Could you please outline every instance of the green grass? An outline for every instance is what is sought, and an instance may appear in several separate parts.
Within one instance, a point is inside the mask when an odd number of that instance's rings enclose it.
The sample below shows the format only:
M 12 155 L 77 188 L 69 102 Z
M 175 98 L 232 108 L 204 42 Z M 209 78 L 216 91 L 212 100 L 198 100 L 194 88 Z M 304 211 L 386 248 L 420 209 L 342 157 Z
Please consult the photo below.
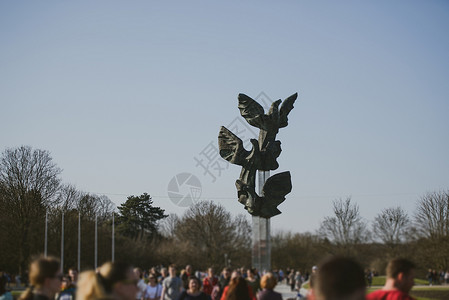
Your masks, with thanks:
M 372 282 L 372 286 L 382 286 L 385 284 L 386 278 L 385 276 L 374 276 Z M 427 280 L 415 278 L 415 285 L 428 285 L 428 281 Z

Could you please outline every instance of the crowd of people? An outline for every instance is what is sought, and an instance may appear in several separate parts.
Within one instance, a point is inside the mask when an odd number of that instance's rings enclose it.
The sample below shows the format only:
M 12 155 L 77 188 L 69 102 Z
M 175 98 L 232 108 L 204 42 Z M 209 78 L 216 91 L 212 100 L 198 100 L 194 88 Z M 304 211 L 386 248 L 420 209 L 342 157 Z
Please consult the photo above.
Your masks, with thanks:
M 351 258 L 335 256 L 327 259 L 312 268 L 312 273 L 291 270 L 259 273 L 257 269 L 236 269 L 224 268 L 221 273 L 216 275 L 213 269 L 209 268 L 206 272 L 194 272 L 192 265 L 187 265 L 180 273 L 175 265 L 171 265 L 167 268 L 152 268 L 146 271 L 123 262 L 107 262 L 95 270 L 90 270 L 79 273 L 75 268 L 70 268 L 66 274 L 62 273 L 58 259 L 51 257 L 41 257 L 31 262 L 29 270 L 29 286 L 20 296 L 19 300 L 86 300 L 103 299 L 126 300 L 282 300 L 282 295 L 274 290 L 277 284 L 285 281 L 292 291 L 298 292 L 298 296 L 313 300 L 356 300 L 399 299 L 408 300 L 413 299 L 409 293 L 414 284 L 415 265 L 407 259 L 394 259 L 389 262 L 386 271 L 387 276 L 385 285 L 381 289 L 367 294 L 366 286 L 371 284 L 367 277 L 369 273 Z M 7 277 L 2 275 L 0 279 L 0 300 L 13 300 L 12 294 L 7 291 Z M 299 294 L 300 290 L 304 283 L 308 284 L 308 293 Z

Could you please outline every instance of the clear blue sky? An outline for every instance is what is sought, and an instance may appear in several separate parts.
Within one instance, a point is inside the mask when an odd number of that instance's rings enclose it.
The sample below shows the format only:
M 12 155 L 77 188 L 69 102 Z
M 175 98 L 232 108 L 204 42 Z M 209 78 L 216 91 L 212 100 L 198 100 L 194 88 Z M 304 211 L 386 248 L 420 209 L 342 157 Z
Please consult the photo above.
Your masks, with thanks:
M 173 204 L 167 195 L 168 184 L 175 175 L 185 172 L 195 175 L 202 184 L 201 199 L 211 199 L 222 204 L 234 214 L 243 213 L 243 206 L 237 202 L 234 183 L 241 168 L 232 164 L 213 181 L 195 161 L 210 143 L 216 146 L 219 127 L 234 122 L 238 116 L 237 95 L 241 92 L 256 98 L 261 92 L 273 100 L 300 93 L 288 125 L 279 134 L 283 149 L 279 160 L 280 168 L 271 174 L 287 170 L 292 174 L 293 191 L 279 208 L 284 213 L 272 219 L 272 230 L 315 231 L 325 216 L 332 215 L 332 200 L 349 196 L 359 205 L 362 216 L 370 221 L 384 208 L 400 205 L 412 216 L 418 198 L 427 192 L 449 188 L 449 1 L 225 1 L 0 1 L 0 148 L 24 145 L 49 150 L 58 166 L 63 169 L 62 180 L 84 191 L 106 195 L 118 205 L 129 195 L 151 194 L 156 204 L 170 213 L 182 214 L 185 209 Z

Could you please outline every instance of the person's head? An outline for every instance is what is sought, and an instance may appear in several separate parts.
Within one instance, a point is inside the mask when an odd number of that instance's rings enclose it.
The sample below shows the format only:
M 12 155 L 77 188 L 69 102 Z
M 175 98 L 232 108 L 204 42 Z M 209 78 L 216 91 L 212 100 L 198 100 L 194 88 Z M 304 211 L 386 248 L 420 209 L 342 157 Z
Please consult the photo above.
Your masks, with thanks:
M 188 287 L 190 292 L 196 292 L 200 290 L 201 285 L 200 280 L 196 277 L 194 276 L 190 276 L 189 279 L 188 283 Z
M 241 274 L 239 270 L 237 269 L 238 270 L 234 270 L 231 274 L 231 280 L 234 278 L 241 277 Z
M 176 277 L 176 265 L 172 264 L 168 267 L 170 268 L 168 269 L 170 277 Z
M 192 275 L 192 270 L 193 272 L 192 267 L 191 265 L 187 265 L 185 269 L 186 273 L 190 275 L 191 273 Z
M 61 286 L 61 290 L 64 290 L 70 287 L 72 282 L 71 283 L 71 279 L 70 276 L 66 275 L 64 275 L 62 279 Z
M 164 278 L 168 276 L 168 272 L 167 267 L 166 269 L 165 267 L 161 269 L 161 276 Z
M 133 271 L 136 277 L 140 279 L 142 279 L 143 275 L 143 273 L 142 269 L 137 267 L 138 268 L 134 268 Z
M 314 291 L 315 299 L 320 300 L 365 300 L 366 285 L 363 268 L 355 261 L 349 258 L 338 256 L 325 259 L 319 266 L 314 281 Z
M 226 267 L 226 268 L 223 269 L 222 273 L 224 278 L 230 278 L 231 272 L 230 274 L 230 269 Z
M 247 276 L 250 278 L 254 278 L 256 275 L 256 269 L 254 268 L 249 268 L 247 271 Z
M 60 265 L 59 260 L 53 257 L 39 257 L 31 262 L 29 270 L 29 280 L 32 287 L 37 290 L 44 294 L 48 297 L 53 298 L 54 296 L 60 289 L 63 276 L 60 270 Z M 31 289 L 22 294 L 21 299 L 29 299 L 32 295 L 32 291 Z
M 246 280 L 240 276 L 236 276 L 231 279 L 229 285 L 228 291 L 226 296 L 226 300 L 246 300 L 250 299 L 249 296 L 248 286 Z
M 208 268 L 208 272 L 207 272 L 209 277 L 213 277 L 214 276 L 214 272 L 213 268 Z
M 260 283 L 261 288 L 264 289 L 273 290 L 277 283 L 277 280 L 273 273 L 269 272 L 262 276 Z
M 104 264 L 99 268 L 97 274 L 93 271 L 88 271 L 81 273 L 76 296 L 78 300 L 90 300 L 102 298 L 113 297 L 120 300 L 134 300 L 137 292 L 137 285 L 138 279 L 130 265 L 122 262 L 115 262 L 113 263 L 109 262 Z
M 157 285 L 157 279 L 155 274 L 150 273 L 148 277 L 148 285 L 149 283 L 152 287 L 153 286 Z
M 408 293 L 414 285 L 415 267 L 414 263 L 409 260 L 402 258 L 397 258 L 392 260 L 388 263 L 386 271 L 388 279 L 394 280 L 394 286 L 405 293 Z
M 78 271 L 77 269 L 72 267 L 73 268 L 69 268 L 68 273 L 69 276 L 72 282 L 75 283 L 78 281 Z

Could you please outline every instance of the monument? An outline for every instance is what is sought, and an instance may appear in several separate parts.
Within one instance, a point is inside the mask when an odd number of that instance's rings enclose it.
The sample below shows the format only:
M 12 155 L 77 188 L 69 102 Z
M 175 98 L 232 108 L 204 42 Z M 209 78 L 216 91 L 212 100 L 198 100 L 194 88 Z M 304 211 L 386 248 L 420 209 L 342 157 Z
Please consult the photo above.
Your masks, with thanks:
M 270 170 L 276 170 L 279 166 L 277 159 L 281 152 L 281 142 L 275 139 L 279 129 L 288 126 L 288 115 L 293 108 L 293 104 L 297 98 L 297 92 L 283 101 L 279 100 L 273 102 L 267 114 L 259 103 L 245 94 L 238 94 L 238 106 L 241 116 L 252 126 L 260 128 L 258 140 L 250 139 L 253 148 L 249 151 L 244 148 L 242 140 L 228 129 L 223 126 L 219 130 L 218 140 L 220 156 L 231 163 L 242 166 L 241 173 L 235 184 L 237 189 L 238 200 L 252 216 L 253 239 L 252 244 L 252 265 L 261 271 L 271 269 L 270 218 L 281 213 L 277 207 L 285 200 L 285 196 L 290 192 L 292 188 L 290 172 L 287 171 L 270 176 Z M 256 193 L 256 173 L 258 173 L 259 187 L 258 193 Z

